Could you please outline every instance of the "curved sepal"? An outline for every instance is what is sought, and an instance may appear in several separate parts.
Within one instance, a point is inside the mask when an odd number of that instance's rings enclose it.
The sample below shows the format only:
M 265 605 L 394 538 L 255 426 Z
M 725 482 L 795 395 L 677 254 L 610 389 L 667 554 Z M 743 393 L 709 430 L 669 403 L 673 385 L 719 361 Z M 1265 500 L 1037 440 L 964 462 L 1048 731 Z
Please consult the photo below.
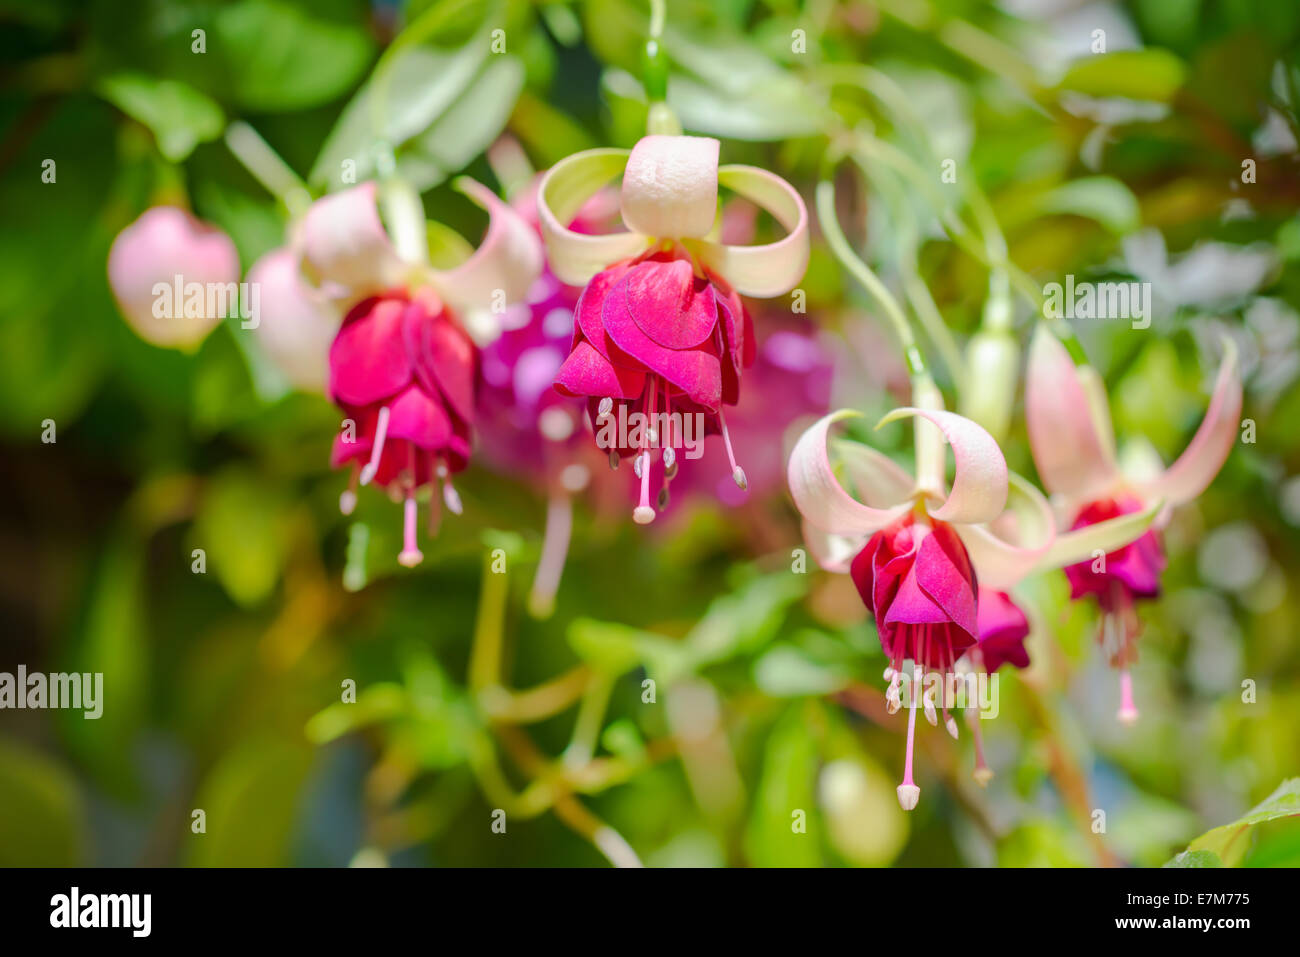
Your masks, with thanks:
M 1056 538 L 1054 513 L 1046 499 L 1031 483 L 1014 473 L 1008 473 L 1009 491 L 1006 510 L 993 522 L 983 525 L 958 525 L 957 530 L 971 558 L 981 587 L 1005 592 L 1037 568 Z
M 929 514 L 936 520 L 952 523 L 980 523 L 992 521 L 1004 511 L 1008 496 L 1008 474 L 1005 460 L 996 442 L 984 428 L 971 420 L 952 412 L 905 407 L 894 410 L 881 419 L 877 427 L 903 418 L 920 416 L 938 427 L 953 451 L 955 466 L 954 478 L 947 496 L 937 509 L 929 509 Z
M 611 264 L 636 255 L 648 247 L 647 238 L 633 231 L 600 235 L 582 234 L 569 229 L 568 225 L 592 196 L 622 172 L 627 161 L 628 151 L 619 149 L 595 149 L 573 154 L 556 164 L 544 175 L 537 194 L 537 210 L 551 270 L 561 281 L 571 285 L 582 286 L 593 276 Z
M 1032 455 L 1040 477 L 1047 491 L 1074 499 L 1097 495 L 1120 479 L 1111 447 L 1102 435 L 1094 418 L 1094 408 L 1066 349 L 1041 323 L 1031 342 L 1025 385 L 1025 417 Z
M 1069 566 L 1092 558 L 1098 554 L 1107 554 L 1133 542 L 1149 529 L 1165 505 L 1157 499 L 1140 512 L 1130 513 L 1058 534 L 1036 566 L 1036 571 Z
M 1145 498 L 1162 498 L 1171 506 L 1182 504 L 1195 498 L 1205 490 L 1223 466 L 1236 440 L 1241 418 L 1243 395 L 1237 346 L 1232 339 L 1224 337 L 1224 355 L 1219 368 L 1213 393 L 1207 412 L 1195 435 L 1180 457 L 1158 478 L 1140 486 Z
M 504 305 L 523 301 L 532 285 L 540 275 L 543 267 L 543 252 L 535 231 L 517 212 L 485 186 L 467 177 L 458 177 L 453 186 L 489 213 L 489 225 L 479 246 L 465 262 L 447 271 L 428 270 L 428 278 L 444 300 L 461 316 L 493 309 L 495 297 L 504 296 Z
M 840 484 L 836 478 L 828 456 L 827 440 L 830 427 L 838 421 L 859 414 L 850 410 L 840 410 L 822 418 L 802 434 L 792 451 L 788 467 L 788 483 L 797 508 L 808 521 L 825 531 L 839 535 L 860 535 L 872 532 L 889 524 L 909 511 L 912 505 L 907 502 L 888 508 L 875 508 L 856 501 Z
M 346 296 L 380 291 L 401 284 L 410 268 L 401 260 L 385 230 L 378 211 L 376 182 L 369 181 L 321 198 L 311 205 L 304 217 L 298 234 L 305 271 L 325 288 L 333 289 Z
M 773 243 L 754 246 L 734 246 L 710 242 L 698 243 L 698 255 L 703 263 L 743 294 L 763 298 L 778 296 L 790 291 L 803 279 L 809 260 L 809 219 L 803 199 L 791 184 L 775 174 L 752 166 L 731 165 L 718 168 L 718 183 L 752 201 L 769 213 L 787 230 L 787 236 Z

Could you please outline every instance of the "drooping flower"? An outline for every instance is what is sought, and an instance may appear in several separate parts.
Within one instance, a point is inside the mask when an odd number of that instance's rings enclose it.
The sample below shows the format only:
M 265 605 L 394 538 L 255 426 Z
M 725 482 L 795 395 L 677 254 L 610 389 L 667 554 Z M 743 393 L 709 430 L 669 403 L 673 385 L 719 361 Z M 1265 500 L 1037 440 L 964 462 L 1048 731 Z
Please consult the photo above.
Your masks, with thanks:
M 300 236 L 303 270 L 345 315 L 328 351 L 328 395 L 347 416 L 331 457 L 334 467 L 351 466 L 353 480 L 339 502 L 345 514 L 355 506 L 357 485 L 376 483 L 404 505 L 404 545 L 398 561 L 409 567 L 423 560 L 417 544 L 417 495 L 438 482 L 446 508 L 457 514 L 462 508 L 450 476 L 466 467 L 470 456 L 479 368 L 478 348 L 467 329 L 494 334 L 493 305 L 520 300 L 541 271 L 541 245 L 525 221 L 486 188 L 463 177 L 456 186 L 489 212 L 490 224 L 481 246 L 465 263 L 445 272 L 429 266 L 423 245 L 424 221 L 417 197 L 403 192 L 400 183 L 388 187 L 407 202 L 393 204 L 389 216 L 405 225 L 401 249 L 391 241 L 378 212 L 376 183 L 370 182 L 319 199 L 304 216 Z M 430 525 L 437 522 L 437 499 L 431 495 Z
M 117 235 L 110 249 L 107 268 L 110 287 L 120 311 L 134 331 L 144 340 L 164 348 L 193 349 L 225 318 L 214 306 L 219 301 L 230 305 L 239 277 L 239 259 L 233 242 L 223 231 L 174 206 L 158 206 L 148 209 Z M 220 290 L 220 296 L 209 296 L 211 290 Z
M 525 301 L 509 307 L 502 316 L 502 334 L 482 351 L 482 388 L 478 404 L 483 455 L 495 468 L 539 485 L 547 495 L 546 523 L 540 555 L 528 601 L 529 611 L 539 618 L 551 614 L 564 567 L 572 528 L 573 495 L 587 488 L 598 458 L 583 434 L 585 402 L 554 390 L 554 378 L 568 354 L 574 335 L 574 312 L 581 290 L 561 282 L 548 267 L 528 290 Z M 487 154 L 500 181 L 519 183 L 510 204 L 541 236 L 536 199 L 543 174 L 533 174 L 518 144 L 503 138 Z M 594 234 L 616 214 L 616 198 L 607 190 L 588 200 L 568 226 L 577 233 Z
M 674 475 L 683 438 L 682 416 L 689 415 L 723 437 L 734 482 L 743 489 L 747 479 L 732 450 L 723 406 L 737 404 L 742 369 L 753 362 L 755 350 L 752 322 L 739 294 L 768 297 L 788 292 L 802 277 L 808 258 L 807 211 L 796 190 L 778 176 L 750 166 L 718 166 L 719 141 L 706 137 L 649 135 L 631 151 L 593 150 L 571 156 L 550 169 L 538 195 L 538 209 L 552 269 L 562 281 L 583 287 L 570 354 L 556 375 L 555 386 L 562 394 L 586 398 L 599 443 L 615 468 L 622 458 L 631 457 L 642 488 L 633 518 L 644 525 L 656 517 L 649 496 L 652 450 L 662 448 L 666 479 Z M 719 185 L 728 187 L 770 212 L 789 232 L 782 240 L 765 246 L 737 247 L 715 242 Z M 622 218 L 630 231 L 585 236 L 564 226 L 595 191 L 622 171 Z
M 1151 515 L 1128 516 L 1058 535 L 1047 500 L 1025 480 L 1008 472 L 999 446 L 984 428 L 957 414 L 936 409 L 902 408 L 885 415 L 880 424 L 917 416 L 915 479 L 886 456 L 857 443 L 841 442 L 835 447 L 844 470 L 866 504 L 854 498 L 837 479 L 827 447 L 830 426 L 853 413 L 844 409 L 823 418 L 802 435 L 790 458 L 788 477 L 792 496 L 805 521 L 804 535 L 815 558 L 828 570 L 849 572 L 867 608 L 872 612 L 886 658 L 887 702 L 892 713 L 902 706 L 902 683 L 910 672 L 910 701 L 904 778 L 897 791 L 901 807 L 912 810 L 920 796 L 912 771 L 916 710 L 921 705 L 930 723 L 938 724 L 933 691 L 920 692 L 929 672 L 944 677 L 960 666 L 992 671 L 1006 660 L 1018 665 L 1023 655 L 1023 636 L 998 598 L 982 615 L 981 608 L 1035 569 L 1073 563 L 1096 548 L 1114 548 L 1141 534 Z M 950 486 L 944 481 L 943 441 L 952 447 L 956 470 Z M 986 781 L 988 774 L 977 734 L 977 780 Z M 954 737 L 958 727 L 946 712 L 943 721 Z
M 1045 488 L 1054 495 L 1062 526 L 1081 530 L 1144 512 L 1157 515 L 1156 528 L 1164 525 L 1173 507 L 1193 500 L 1208 486 L 1223 465 L 1236 439 L 1242 409 L 1242 388 L 1235 344 L 1225 339 L 1225 352 L 1207 412 L 1188 448 L 1165 472 L 1151 480 L 1129 480 L 1116 465 L 1114 433 L 1101 381 L 1090 367 L 1076 367 L 1064 346 L 1041 326 L 1031 346 L 1025 389 L 1026 420 L 1032 455 Z M 1136 659 L 1136 641 L 1141 629 L 1134 603 L 1159 595 L 1159 577 L 1165 566 L 1164 552 L 1156 531 L 1148 531 L 1122 548 L 1106 550 L 1066 569 L 1074 599 L 1095 595 L 1102 611 L 1098 639 L 1112 665 L 1120 670 L 1120 719 L 1128 723 L 1137 719 L 1129 668 Z

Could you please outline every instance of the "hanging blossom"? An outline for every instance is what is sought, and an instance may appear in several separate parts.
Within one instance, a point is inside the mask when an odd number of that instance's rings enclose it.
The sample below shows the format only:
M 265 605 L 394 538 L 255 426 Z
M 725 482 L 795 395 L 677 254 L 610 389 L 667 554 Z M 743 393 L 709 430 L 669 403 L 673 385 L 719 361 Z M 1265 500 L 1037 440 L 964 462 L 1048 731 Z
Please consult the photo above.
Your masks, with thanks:
M 1155 527 L 1120 549 L 1105 549 L 1065 569 L 1074 599 L 1095 596 L 1101 611 L 1098 640 L 1120 679 L 1119 719 L 1129 724 L 1137 719 L 1130 668 L 1137 658 L 1136 643 L 1141 629 L 1135 603 L 1160 595 L 1160 576 L 1167 562 L 1158 532 L 1167 522 L 1172 508 L 1198 497 L 1218 473 L 1232 448 L 1240 423 L 1243 395 L 1236 346 L 1228 339 L 1207 412 L 1188 448 L 1168 469 L 1151 480 L 1125 478 L 1116 464 L 1114 432 L 1102 382 L 1090 366 L 1076 367 L 1064 346 L 1042 326 L 1032 342 L 1025 385 L 1026 424 L 1033 458 L 1044 487 L 1053 494 L 1060 523 L 1072 529 L 1085 529 L 1137 513 L 1156 513 Z
M 404 507 L 402 564 L 411 567 L 423 560 L 417 542 L 418 499 L 435 483 L 441 484 L 441 501 L 455 514 L 462 508 L 450 476 L 466 467 L 470 456 L 479 372 L 479 348 L 470 329 L 486 341 L 496 334 L 500 308 L 522 299 L 542 269 L 541 246 L 528 224 L 484 186 L 462 177 L 455 185 L 490 214 L 490 223 L 480 247 L 462 264 L 445 272 L 429 266 L 423 213 L 418 197 L 400 182 L 361 184 L 317 200 L 305 214 L 288 251 L 302 263 L 298 272 L 283 252 L 261 263 L 261 274 L 277 283 L 277 295 L 263 320 L 283 335 L 277 351 L 293 352 L 287 344 L 296 340 L 316 358 L 323 340 L 315 318 L 338 329 L 328 344 L 326 393 L 347 416 L 330 458 L 334 467 L 351 467 L 351 482 L 339 501 L 345 515 L 354 510 L 358 485 L 377 484 Z M 437 496 L 430 494 L 429 527 L 435 528 L 440 512 Z M 379 215 L 379 199 L 384 199 L 387 219 L 400 243 L 392 241 Z
M 482 454 L 494 467 L 539 486 L 547 493 L 547 516 L 539 561 L 527 603 L 534 616 L 545 617 L 551 613 L 567 556 L 573 516 L 572 496 L 586 488 L 599 458 L 581 432 L 586 406 L 577 398 L 560 394 L 553 387 L 554 377 L 567 357 L 574 333 L 574 312 L 581 290 L 561 282 L 547 266 L 527 292 L 525 301 L 511 305 L 501 317 L 502 334 L 482 351 L 482 387 L 478 405 Z M 616 212 L 616 197 L 605 191 L 592 198 L 580 210 L 568 227 L 581 234 L 595 234 Z M 541 236 L 536 199 L 543 173 L 528 177 L 511 198 L 511 207 Z M 504 154 L 498 178 L 508 182 L 509 163 L 519 164 L 522 154 L 512 142 L 500 141 L 489 152 L 489 159 Z
M 774 297 L 792 290 L 803 276 L 808 260 L 808 217 L 803 201 L 791 185 L 768 171 L 746 166 L 718 166 L 719 142 L 710 138 L 656 134 L 643 137 L 631 151 L 599 148 L 570 156 L 549 170 L 538 195 L 538 210 L 552 270 L 562 282 L 583 286 L 570 353 L 554 379 L 561 394 L 586 398 L 598 445 L 609 454 L 611 467 L 631 456 L 641 488 L 633 519 L 644 525 L 656 517 L 650 499 L 652 450 L 662 450 L 663 483 L 658 499 L 662 507 L 690 426 L 722 435 L 734 484 L 743 489 L 748 482 L 732 448 L 723 407 L 738 402 L 742 369 L 753 362 L 755 351 L 752 321 L 739 296 Z M 755 246 L 732 246 L 716 241 L 719 185 L 751 200 L 770 213 L 789 233 L 777 243 Z M 621 214 L 628 231 L 585 236 L 565 226 L 592 195 L 622 172 Z
M 233 241 L 222 231 L 175 206 L 155 206 L 148 209 L 115 237 L 109 253 L 107 267 L 110 289 L 123 316 L 138 336 L 157 346 L 187 350 L 196 348 L 225 316 L 212 309 L 208 289 L 233 289 L 239 278 L 239 260 Z
M 1034 570 L 1071 564 L 1096 549 L 1113 549 L 1139 536 L 1151 521 L 1152 513 L 1124 516 L 1079 531 L 1057 534 L 1048 501 L 1027 481 L 1009 472 L 996 440 L 982 427 L 960 415 L 932 407 L 940 405 L 936 391 L 925 397 L 926 408 L 899 408 L 884 417 L 880 424 L 916 417 L 916 473 L 915 478 L 882 453 L 848 440 L 836 444 L 837 457 L 865 505 L 840 485 L 828 451 L 829 430 L 837 421 L 858 414 L 844 409 L 822 418 L 801 436 L 789 461 L 788 480 L 794 501 L 804 518 L 804 535 L 814 556 L 827 570 L 848 572 L 875 623 L 886 658 L 887 703 L 891 714 L 902 708 L 902 683 L 910 672 L 910 699 L 904 777 L 897 790 L 900 806 L 914 809 L 921 793 L 913 778 L 913 755 L 917 706 L 921 706 L 931 724 L 937 724 L 935 692 L 955 672 L 970 668 L 992 672 L 1006 662 L 1022 667 L 1029 663 L 1023 644 L 1029 624 L 1006 592 Z M 989 777 L 976 721 L 971 722 L 976 744 L 976 779 L 985 784 Z M 944 480 L 945 443 L 952 448 L 956 471 L 949 487 Z M 954 738 L 958 728 L 943 701 L 944 725 Z M 926 681 L 931 672 L 941 680 Z

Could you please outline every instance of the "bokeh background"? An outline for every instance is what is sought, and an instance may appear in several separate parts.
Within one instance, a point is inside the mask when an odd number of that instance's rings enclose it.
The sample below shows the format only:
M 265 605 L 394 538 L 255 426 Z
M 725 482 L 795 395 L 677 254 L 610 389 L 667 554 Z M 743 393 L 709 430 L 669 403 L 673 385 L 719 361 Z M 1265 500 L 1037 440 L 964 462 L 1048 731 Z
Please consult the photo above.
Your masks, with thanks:
M 1164 598 L 1144 606 L 1136 727 L 1117 724 L 1114 679 L 1094 647 L 1095 609 L 1070 605 L 1063 575 L 1041 575 L 1017 592 L 1032 614 L 1031 670 L 1002 679 L 1000 716 L 983 727 L 995 780 L 983 791 L 972 780 L 970 742 L 921 725 L 917 811 L 896 805 L 905 714 L 885 714 L 879 643 L 846 577 L 790 571 L 800 529 L 778 473 L 793 430 L 827 401 L 877 414 L 899 403 L 906 376 L 882 319 L 815 238 L 805 313 L 754 305 L 760 341 L 783 329 L 813 340 L 828 360 L 751 384 L 752 455 L 773 460 L 744 501 L 721 502 L 705 479 L 650 529 L 634 526 L 622 482 L 601 476 L 575 498 L 572 546 L 552 615 L 538 620 L 526 608 L 547 511 L 547 490 L 480 457 L 458 483 L 466 514 L 445 520 L 418 570 L 398 568 L 399 520 L 384 496 L 366 491 L 351 518 L 337 511 L 344 478 L 327 467 L 338 415 L 324 399 L 292 392 L 233 320 L 188 354 L 137 339 L 113 305 L 104 266 L 112 238 L 150 204 L 179 202 L 233 237 L 244 269 L 284 239 L 286 214 L 221 141 L 228 120 L 248 121 L 308 183 L 340 116 L 392 39 L 438 4 L 339 0 L 4 2 L 0 4 L 0 622 L 0 670 L 104 672 L 103 719 L 50 711 L 0 711 L 0 863 L 60 865 L 601 865 L 635 856 L 654 865 L 1160 865 L 1210 828 L 1233 821 L 1300 771 L 1300 437 L 1300 164 L 1300 6 L 1256 0 L 1142 0 L 1138 3 L 764 0 L 668 3 L 669 100 L 688 131 L 721 137 L 724 159 L 776 169 L 810 196 L 829 142 L 857 128 L 923 162 L 953 158 L 960 183 L 934 182 L 959 208 L 966 175 L 987 193 L 1016 263 L 1041 283 L 1073 275 L 1151 281 L 1159 302 L 1151 329 L 1082 321 L 1075 329 L 1107 383 L 1125 457 L 1176 456 L 1200 421 L 1221 333 L 1241 346 L 1253 442 L 1240 442 L 1209 492 L 1174 517 Z M 446 184 L 459 171 L 496 185 L 483 151 L 506 132 L 540 169 L 583 147 L 633 144 L 646 124 L 640 55 L 649 8 L 638 0 L 499 4 L 466 1 L 425 44 L 449 58 L 479 42 L 484 23 L 504 24 L 509 68 L 483 57 L 426 127 L 438 134 L 391 145 L 417 169 L 428 215 L 476 239 L 486 219 Z M 844 228 L 895 290 L 919 278 L 960 346 L 981 318 L 988 272 L 937 229 L 934 206 L 900 179 L 842 169 L 837 180 Z M 1283 816 L 1244 831 L 1233 860 L 1258 866 L 1300 863 L 1300 825 Z M 870 64 L 904 89 L 918 130 L 859 87 L 849 64 Z M 1018 406 L 1006 452 L 1014 469 L 1033 476 Z M 872 439 L 904 453 L 900 427 Z M 1015 317 L 1023 342 L 1032 318 L 1021 303 Z M 206 833 L 191 832 L 194 808 L 206 811 Z M 205 30 L 206 53 L 192 53 L 192 30 Z M 193 549 L 206 551 L 206 573 L 192 572 Z

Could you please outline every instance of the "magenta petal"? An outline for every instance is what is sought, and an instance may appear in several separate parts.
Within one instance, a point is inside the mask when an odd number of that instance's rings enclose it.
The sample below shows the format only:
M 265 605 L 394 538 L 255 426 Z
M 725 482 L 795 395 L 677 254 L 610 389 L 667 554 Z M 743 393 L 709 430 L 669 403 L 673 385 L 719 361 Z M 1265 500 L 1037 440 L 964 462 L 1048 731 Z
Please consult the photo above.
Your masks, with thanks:
M 718 357 L 705 347 L 683 350 L 667 349 L 645 335 L 632 317 L 628 302 L 628 283 L 625 276 L 609 293 L 605 300 L 602 318 L 608 336 L 618 350 L 634 359 L 684 392 L 688 398 L 712 411 L 718 410 L 721 399 L 721 365 Z
M 368 405 L 393 395 L 410 382 L 412 372 L 402 333 L 403 315 L 408 303 L 395 299 L 367 300 L 358 306 L 345 321 L 330 349 L 330 394 L 337 402 L 353 405 Z
M 562 365 L 555 378 L 555 386 L 563 394 L 576 397 L 585 396 L 601 398 L 608 396 L 613 398 L 630 399 L 640 396 L 644 387 L 645 373 L 639 370 L 624 369 L 613 364 L 599 353 L 589 342 L 583 341 L 578 344 Z
M 373 444 L 372 440 L 368 434 L 364 435 L 359 431 L 354 441 L 346 441 L 341 430 L 332 444 L 330 462 L 331 468 L 338 468 L 350 461 L 355 460 L 364 461 L 369 455 Z
M 722 367 L 722 401 L 733 405 L 738 403 L 741 371 L 742 366 L 743 334 L 741 325 L 737 321 L 737 314 L 727 305 L 726 300 L 718 298 L 718 318 L 723 330 L 723 338 L 726 349 L 726 355 Z
M 921 587 L 919 579 L 922 569 L 918 560 L 902 578 L 897 592 L 890 603 L 885 619 L 886 624 L 943 624 L 949 622 L 950 618 L 944 609 Z
M 441 403 L 434 400 L 419 386 L 413 385 L 408 388 L 391 404 L 387 436 L 391 439 L 405 439 L 427 450 L 438 450 L 447 445 L 452 435 L 452 425 Z
M 950 529 L 943 525 L 936 525 L 932 532 L 924 538 L 917 553 L 913 574 L 909 576 L 890 610 L 890 620 L 924 622 L 951 621 L 974 639 L 977 635 L 977 605 L 971 570 L 963 548 Z M 942 612 L 941 619 L 895 617 L 895 612 L 908 586 L 908 581 L 913 579 L 916 585 Z M 923 606 L 918 601 L 914 607 L 919 614 Z M 898 611 L 900 616 L 908 613 L 905 608 Z
M 611 359 L 613 346 L 608 340 L 602 319 L 605 302 L 611 290 L 629 269 L 627 263 L 620 263 L 601 272 L 592 278 L 584 289 L 575 311 L 575 343 L 579 332 L 604 358 Z
M 474 384 L 476 360 L 474 346 L 466 334 L 442 313 L 430 315 L 425 303 L 411 302 L 404 319 L 404 334 L 421 384 L 431 393 L 441 393 L 457 416 L 468 422 L 474 420 Z
M 1007 661 L 1019 668 L 1029 667 L 1029 659 L 1024 643 L 1029 631 L 1029 625 L 1025 615 L 1006 593 L 982 587 L 979 592 L 978 622 L 980 650 L 985 670 L 991 674 Z
M 689 260 L 678 259 L 667 262 L 649 260 L 634 267 L 624 280 L 629 311 L 641 331 L 660 345 L 670 349 L 678 350 L 696 347 L 708 339 L 717 323 L 718 310 L 712 287 L 707 280 L 695 277 Z

